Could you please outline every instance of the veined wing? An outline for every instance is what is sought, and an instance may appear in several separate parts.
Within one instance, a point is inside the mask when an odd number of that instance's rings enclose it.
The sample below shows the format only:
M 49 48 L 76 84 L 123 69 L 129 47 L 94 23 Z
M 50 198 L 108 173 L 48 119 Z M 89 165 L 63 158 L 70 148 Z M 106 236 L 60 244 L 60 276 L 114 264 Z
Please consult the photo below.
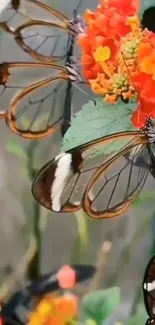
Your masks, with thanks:
M 98 219 L 110 218 L 123 215 L 127 210 L 135 199 L 142 189 L 144 185 L 148 175 L 151 163 L 151 159 L 146 146 L 145 140 L 141 142 L 142 139 L 138 138 L 133 147 L 133 145 L 128 146 L 122 150 L 116 155 L 100 166 L 93 175 L 89 182 L 85 192 L 83 207 L 85 211 L 90 217 Z M 140 159 L 142 163 L 143 162 L 140 166 L 136 166 L 136 162 Z M 124 156 L 128 155 L 131 159 L 126 159 Z
M 59 66 L 46 63 L 31 63 L 25 62 L 23 63 L 4 63 L 0 65 L 0 106 L 2 113 L 6 112 L 6 121 L 9 127 L 16 133 L 28 138 L 41 138 L 56 131 L 56 129 L 62 125 L 64 117 L 64 105 L 69 77 L 66 69 Z
M 11 7 L 7 7 L 1 15 L 0 18 L 0 28 L 7 32 L 13 34 L 15 40 L 20 47 L 32 57 L 38 60 L 43 60 L 49 62 L 62 59 L 66 57 L 68 49 L 68 45 L 71 35 L 78 33 L 79 28 L 79 24 L 74 24 L 74 19 L 69 21 L 69 18 L 60 12 L 49 6 L 39 1 L 35 0 L 21 0 L 19 6 L 11 4 Z
M 103 166 L 109 162 L 111 158 L 107 157 L 104 153 L 105 148 L 116 142 L 120 142 L 122 147 L 126 146 L 121 153 L 122 155 L 132 149 L 136 145 L 145 143 L 147 141 L 145 135 L 141 134 L 138 132 L 121 132 L 123 133 L 116 134 L 98 139 L 61 154 L 51 161 L 46 164 L 38 173 L 33 183 L 32 190 L 33 195 L 36 200 L 45 207 L 55 212 L 73 212 L 79 210 L 82 206 L 88 213 L 88 207 L 86 203 L 90 197 L 90 189 L 91 179 Z M 112 152 L 109 156 L 117 160 L 118 156 Z M 110 191 L 114 191 L 112 187 Z M 143 180 L 142 176 L 141 180 Z
M 30 20 L 39 20 L 43 22 L 46 21 L 50 22 L 54 21 L 56 22 L 57 20 L 58 25 L 62 26 L 63 28 L 63 23 L 67 23 L 69 21 L 69 17 L 68 17 L 62 13 L 55 9 L 50 6 L 47 5 L 41 1 L 35 0 L 10 0 L 6 1 L 6 5 L 1 9 L 3 9 L 0 14 L 0 21 L 4 23 L 13 30 L 11 31 L 13 32 L 19 26 L 23 23 Z M 66 26 L 65 24 L 64 27 Z

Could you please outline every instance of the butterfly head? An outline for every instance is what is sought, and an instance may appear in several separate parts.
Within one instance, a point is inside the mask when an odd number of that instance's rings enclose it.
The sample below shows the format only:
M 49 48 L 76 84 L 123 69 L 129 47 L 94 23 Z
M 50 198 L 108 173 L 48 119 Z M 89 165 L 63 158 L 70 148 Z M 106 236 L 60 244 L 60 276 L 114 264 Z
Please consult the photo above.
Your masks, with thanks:
M 155 131 L 155 119 L 153 119 L 150 115 L 146 120 L 146 126 L 145 126 L 148 130 Z
M 77 15 L 76 17 L 71 20 L 70 21 L 70 28 L 71 32 L 72 32 L 76 35 L 77 35 L 84 32 L 83 27 L 82 27 L 84 24 L 83 20 L 81 16 Z
M 146 119 L 145 126 L 140 129 L 141 132 L 146 134 L 146 135 L 148 138 L 149 143 L 154 143 L 155 141 L 155 119 L 154 119 L 150 116 Z

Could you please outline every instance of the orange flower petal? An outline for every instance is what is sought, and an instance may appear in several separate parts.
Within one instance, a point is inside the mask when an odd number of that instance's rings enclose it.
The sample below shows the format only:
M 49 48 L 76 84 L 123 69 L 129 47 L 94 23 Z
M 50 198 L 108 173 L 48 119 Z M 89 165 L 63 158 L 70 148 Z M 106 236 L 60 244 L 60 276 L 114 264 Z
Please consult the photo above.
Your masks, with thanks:
M 150 56 L 150 54 L 152 51 L 152 47 L 150 43 L 148 42 L 146 43 L 141 43 L 138 48 L 138 54 L 140 58 L 141 59 L 147 57 L 145 56 Z
M 107 91 L 107 89 L 104 89 L 102 85 L 101 87 L 95 80 L 89 80 L 91 87 L 93 92 L 97 94 L 102 96 L 103 94 L 104 96 Z
M 64 320 L 59 317 L 55 316 L 56 317 L 50 317 L 42 324 L 40 322 L 40 325 L 62 325 L 66 325 Z
M 142 110 L 138 109 L 137 110 L 133 112 L 131 120 L 134 126 L 140 128 L 144 127 L 147 119 L 148 115 L 140 111 Z
M 85 51 L 89 51 L 90 49 L 90 45 L 89 40 L 86 34 L 80 34 L 78 37 L 78 43 Z
M 83 68 L 90 70 L 94 65 L 95 64 L 94 60 L 91 56 L 87 54 L 83 54 L 81 58 L 81 63 Z
M 146 101 L 151 102 L 154 104 L 155 104 L 155 81 L 150 78 L 149 77 L 145 84 L 143 84 L 143 86 L 140 91 L 141 97 L 145 99 Z
M 146 58 L 142 58 L 144 59 L 140 61 L 139 66 L 141 71 L 145 73 L 153 75 L 152 74 L 152 63 L 151 58 L 147 57 L 144 57 Z
M 84 77 L 88 80 L 89 83 L 89 80 L 94 79 L 95 79 L 97 74 L 91 70 L 88 70 L 84 69 L 83 72 Z
M 75 317 L 77 315 L 78 309 L 78 300 L 76 296 L 72 295 L 66 295 L 60 298 L 59 299 L 57 305 L 57 309 L 58 313 L 64 317 L 70 318 L 70 319 Z
M 100 63 L 95 63 L 97 64 L 93 64 L 95 65 L 91 68 L 93 69 L 91 69 L 95 76 L 95 78 L 91 78 L 91 79 L 95 79 L 96 78 L 98 73 L 102 73 L 103 71 L 101 66 Z
M 114 96 L 106 95 L 105 98 L 106 101 L 111 104 L 116 104 L 117 96 L 113 95 Z
M 133 16 L 127 17 L 127 24 L 129 24 L 131 28 L 132 33 L 133 32 L 140 28 L 140 23 L 139 19 L 137 15 Z
M 95 13 L 88 9 L 85 11 L 84 18 L 84 20 L 89 23 L 93 20 L 94 20 L 95 16 Z

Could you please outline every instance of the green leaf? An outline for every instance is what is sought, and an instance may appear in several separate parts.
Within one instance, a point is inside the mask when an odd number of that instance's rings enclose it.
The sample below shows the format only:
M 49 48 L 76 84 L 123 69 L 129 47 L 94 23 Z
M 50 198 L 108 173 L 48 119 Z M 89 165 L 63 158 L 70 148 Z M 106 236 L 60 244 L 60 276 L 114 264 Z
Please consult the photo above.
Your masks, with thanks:
M 93 320 L 99 325 L 109 317 L 111 316 L 113 312 L 118 306 L 120 302 L 120 289 L 117 287 L 113 287 L 108 289 L 103 290 L 99 290 L 90 294 L 86 295 L 83 299 L 81 304 L 81 308 L 82 316 L 85 320 L 89 319 Z
M 148 317 L 146 311 L 145 310 L 141 311 L 140 313 L 138 313 L 129 319 L 125 324 L 126 325 L 134 325 L 145 324 Z
M 93 101 L 89 101 L 88 103 L 84 105 L 82 110 L 76 114 L 76 116 L 73 120 L 71 126 L 66 133 L 63 140 L 62 151 L 66 151 L 95 139 L 111 134 L 118 132 L 136 130 L 131 121 L 131 115 L 136 106 L 136 102 L 135 101 L 128 104 L 125 104 L 121 101 L 114 105 L 110 105 L 103 101 L 103 98 L 96 98 L 96 107 Z M 114 151 L 119 150 L 130 140 L 124 140 L 118 141 L 114 140 L 111 144 L 106 146 L 102 152 L 108 154 Z M 101 154 L 100 149 L 98 149 Z
M 48 217 L 50 213 L 48 210 L 41 206 L 40 207 L 40 231 L 42 231 L 42 232 L 46 229 Z
M 23 158 L 26 158 L 26 153 L 23 148 L 19 143 L 12 139 L 11 138 L 8 142 L 6 147 L 7 151 L 16 155 Z

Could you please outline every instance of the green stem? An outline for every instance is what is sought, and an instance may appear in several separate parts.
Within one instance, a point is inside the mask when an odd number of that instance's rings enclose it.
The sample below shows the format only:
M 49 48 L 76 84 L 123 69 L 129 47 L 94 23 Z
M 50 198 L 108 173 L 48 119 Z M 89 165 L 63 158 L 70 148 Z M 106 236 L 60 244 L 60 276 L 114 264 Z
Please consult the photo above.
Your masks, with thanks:
M 32 182 L 34 178 L 36 173 L 36 169 L 34 167 L 34 150 L 35 152 L 36 147 L 39 143 L 36 141 L 32 141 L 29 146 L 27 150 L 27 168 L 29 177 Z
M 29 239 L 31 242 L 32 236 L 35 240 L 37 249 L 35 254 L 33 258 L 28 267 L 27 275 L 29 280 L 34 281 L 40 274 L 40 265 L 41 245 L 41 235 L 40 224 L 41 212 L 40 205 L 34 201 L 33 202 L 33 216 L 30 217 L 28 222 L 29 224 Z M 32 182 L 35 176 L 36 172 L 35 168 L 34 167 L 34 155 L 36 147 L 39 143 L 36 141 L 32 141 L 29 146 L 27 152 L 27 158 L 28 156 L 27 163 L 27 168 L 29 177 L 31 182 Z
M 78 211 L 75 214 L 76 219 L 78 228 L 78 234 L 76 239 L 75 242 L 71 259 L 71 264 L 76 264 L 81 262 L 81 260 L 85 259 L 85 255 L 87 251 L 88 247 L 88 229 L 87 218 L 88 218 L 84 211 L 82 209 Z
M 155 253 L 155 240 L 154 236 L 155 226 L 155 212 L 154 210 L 152 217 L 151 231 L 153 239 L 152 242 L 150 252 L 150 256 L 153 256 Z
M 29 280 L 32 281 L 36 280 L 39 277 L 40 273 L 40 267 L 41 249 L 41 240 L 40 221 L 41 216 L 40 211 L 40 206 L 35 202 L 34 201 L 33 210 L 33 216 L 31 226 L 30 235 L 30 242 L 32 237 L 35 238 L 36 246 L 37 248 L 33 258 L 30 263 L 28 268 L 27 275 Z

